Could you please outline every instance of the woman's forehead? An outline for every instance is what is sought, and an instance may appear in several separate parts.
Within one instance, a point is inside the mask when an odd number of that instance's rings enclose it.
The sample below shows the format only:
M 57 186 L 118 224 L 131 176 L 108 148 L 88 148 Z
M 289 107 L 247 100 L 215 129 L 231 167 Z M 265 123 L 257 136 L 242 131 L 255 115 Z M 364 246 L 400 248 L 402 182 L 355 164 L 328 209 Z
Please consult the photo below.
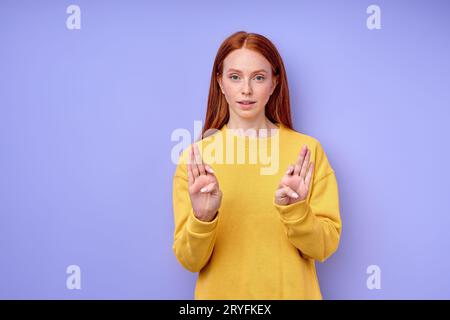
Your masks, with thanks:
M 225 58 L 224 63 L 224 71 L 228 71 L 228 69 L 232 69 L 237 70 L 244 73 L 247 72 L 251 73 L 256 71 L 263 70 L 269 72 L 271 68 L 269 61 L 261 54 L 255 51 L 246 49 L 237 49 L 232 52 Z

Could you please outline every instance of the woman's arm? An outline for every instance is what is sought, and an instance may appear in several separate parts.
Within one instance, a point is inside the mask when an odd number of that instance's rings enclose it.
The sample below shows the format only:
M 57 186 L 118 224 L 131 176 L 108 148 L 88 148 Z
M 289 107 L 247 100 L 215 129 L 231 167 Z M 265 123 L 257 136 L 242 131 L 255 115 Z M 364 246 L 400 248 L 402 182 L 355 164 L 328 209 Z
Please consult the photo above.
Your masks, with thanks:
M 319 174 L 313 181 L 310 193 L 306 199 L 287 205 L 281 205 L 273 203 L 280 215 L 280 218 L 285 227 L 286 233 L 290 241 L 295 247 L 299 249 L 303 256 L 323 262 L 337 250 L 339 243 L 342 226 L 340 215 L 338 189 L 336 177 L 334 171 L 329 164 L 326 156 L 319 142 L 315 149 L 316 154 L 315 158 L 316 168 L 313 170 Z
M 206 265 L 210 258 L 214 247 L 218 220 L 218 213 L 212 221 L 203 221 L 197 218 L 194 212 L 189 194 L 189 187 L 187 169 L 187 156 L 186 150 L 180 158 L 173 179 L 173 206 L 175 227 L 174 234 L 173 251 L 178 261 L 187 269 L 192 272 L 198 272 Z

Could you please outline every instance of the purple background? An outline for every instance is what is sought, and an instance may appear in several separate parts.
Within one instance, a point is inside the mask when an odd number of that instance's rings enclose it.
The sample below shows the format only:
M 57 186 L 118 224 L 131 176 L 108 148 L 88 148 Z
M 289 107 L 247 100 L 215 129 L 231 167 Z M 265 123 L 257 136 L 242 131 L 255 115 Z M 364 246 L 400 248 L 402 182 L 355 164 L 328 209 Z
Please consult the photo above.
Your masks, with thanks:
M 324 299 L 345 299 L 450 298 L 450 200 L 448 183 L 450 179 L 448 146 L 450 110 L 450 4 L 446 1 L 55 1 L 1 1 L 0 8 L 0 298 L 76 299 L 83 298 L 192 299 L 196 276 L 180 266 L 173 255 L 172 177 L 176 165 L 171 162 L 170 153 L 175 144 L 170 137 L 175 128 L 186 128 L 193 134 L 194 120 L 204 120 L 212 64 L 219 45 L 231 33 L 240 30 L 260 33 L 270 38 L 279 49 L 287 68 L 295 128 L 320 140 L 338 177 L 343 231 L 339 250 L 323 264 L 316 263 Z M 82 290 L 66 289 L 66 267 L 72 264 L 80 265 Z M 371 3 L 381 6 L 381 31 L 366 28 L 366 9 Z M 81 6 L 81 30 L 68 30 L 66 9 L 71 3 Z M 381 268 L 381 290 L 368 290 L 366 268 L 373 263 Z

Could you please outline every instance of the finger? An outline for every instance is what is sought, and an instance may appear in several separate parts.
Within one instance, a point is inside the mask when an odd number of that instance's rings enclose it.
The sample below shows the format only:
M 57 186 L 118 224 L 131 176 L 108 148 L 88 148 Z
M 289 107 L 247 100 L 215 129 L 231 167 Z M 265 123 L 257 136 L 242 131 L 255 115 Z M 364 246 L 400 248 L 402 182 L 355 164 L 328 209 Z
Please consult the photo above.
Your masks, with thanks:
M 297 193 L 287 186 L 284 186 L 276 191 L 276 197 L 282 199 L 287 197 L 296 199 L 297 198 L 299 197 Z
M 195 143 L 194 152 L 195 160 L 199 171 L 201 175 L 206 175 L 206 173 L 202 159 L 197 145 Z
M 191 186 L 195 181 L 194 176 L 192 171 L 192 167 L 190 163 L 187 164 L 188 180 L 188 185 Z
M 294 175 L 299 175 L 299 173 L 301 170 L 301 165 L 300 167 L 297 163 L 294 168 L 293 176 Z
M 307 146 L 305 145 L 303 145 L 298 157 L 295 167 L 294 173 L 292 174 L 296 175 L 300 175 L 299 174 L 301 170 L 305 155 L 307 151 Z
M 303 179 L 305 179 L 307 169 L 310 163 L 309 164 L 310 154 L 311 156 L 311 152 L 309 149 L 308 151 L 305 158 L 303 162 L 302 168 L 300 173 L 300 177 Z
M 213 181 L 216 185 L 216 189 L 217 188 L 219 187 L 219 183 L 217 178 L 215 174 L 215 172 L 210 165 L 205 164 L 204 166 L 206 171 L 207 171 L 207 175 L 209 175 L 212 179 L 213 177 Z
M 200 192 L 203 193 L 209 193 L 214 190 L 215 183 L 211 183 L 201 189 Z
M 314 169 L 314 162 L 310 162 L 312 163 L 310 164 L 308 172 L 305 179 L 305 183 L 308 187 L 309 186 L 311 179 Z
M 278 199 L 283 199 L 287 197 L 286 192 L 285 194 L 284 188 L 280 188 L 279 190 L 278 188 L 275 194 L 275 197 Z
M 192 146 L 191 147 L 190 158 L 190 162 L 193 175 L 194 181 L 199 175 L 199 171 L 195 161 L 194 150 Z
M 295 166 L 293 164 L 289 165 L 289 166 L 286 172 L 284 173 L 287 175 L 291 175 L 294 171 Z
M 205 164 L 204 166 L 206 171 L 207 171 L 207 173 L 212 175 L 215 176 L 215 172 L 214 171 L 210 165 Z

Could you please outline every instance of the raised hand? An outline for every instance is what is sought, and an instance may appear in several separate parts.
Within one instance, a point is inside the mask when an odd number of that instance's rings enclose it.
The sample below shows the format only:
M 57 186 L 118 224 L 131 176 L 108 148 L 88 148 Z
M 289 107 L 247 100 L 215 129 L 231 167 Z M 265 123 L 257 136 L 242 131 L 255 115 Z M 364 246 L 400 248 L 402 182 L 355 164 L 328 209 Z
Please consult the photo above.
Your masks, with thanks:
M 279 205 L 287 205 L 304 200 L 307 196 L 311 179 L 314 169 L 314 162 L 309 163 L 311 151 L 304 144 L 300 152 L 296 163 L 289 166 L 289 167 L 282 179 L 275 194 L 275 203 Z
M 222 193 L 219 187 L 218 181 L 212 169 L 209 165 L 204 164 L 197 145 L 193 144 L 194 147 L 190 147 L 190 154 L 187 166 L 188 170 L 188 189 L 194 214 L 199 220 L 206 221 L 210 221 L 214 219 L 221 203 L 222 197 Z

